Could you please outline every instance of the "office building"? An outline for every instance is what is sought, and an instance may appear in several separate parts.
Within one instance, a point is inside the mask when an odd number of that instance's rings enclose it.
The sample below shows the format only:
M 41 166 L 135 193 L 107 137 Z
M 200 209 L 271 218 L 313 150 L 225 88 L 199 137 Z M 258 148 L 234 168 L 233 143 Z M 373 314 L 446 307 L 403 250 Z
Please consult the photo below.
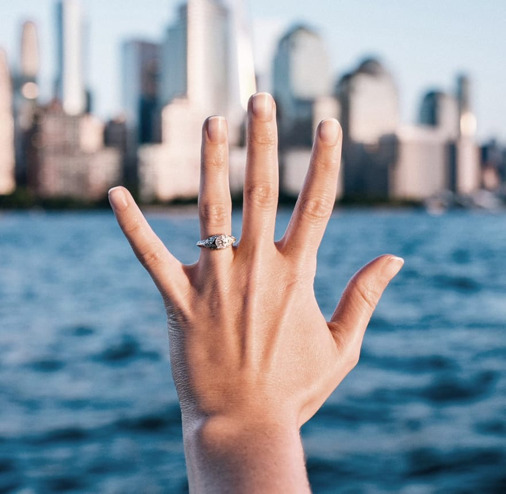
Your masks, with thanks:
M 459 135 L 459 105 L 457 99 L 454 95 L 437 90 L 431 90 L 424 95 L 420 108 L 419 123 L 423 126 L 427 126 L 438 130 L 445 139 L 456 139 Z
M 13 192 L 15 188 L 15 158 L 14 135 L 14 120 L 12 112 L 12 86 L 11 77 L 8 64 L 7 57 L 4 51 L 0 49 L 0 194 L 4 195 Z
M 56 84 L 56 96 L 62 103 L 64 111 L 70 115 L 79 115 L 85 112 L 87 104 L 84 67 L 85 63 L 85 30 L 82 6 L 80 0 L 60 0 L 57 6 L 57 34 L 58 74 Z
M 343 130 L 343 170 L 344 196 L 362 198 L 384 199 L 388 197 L 389 189 L 389 152 L 379 147 L 380 141 L 384 136 L 395 134 L 399 124 L 399 106 L 397 89 L 392 76 L 378 60 L 368 57 L 353 71 L 343 76 L 338 83 L 336 93 L 340 103 L 341 123 Z
M 230 12 L 230 51 L 229 72 L 230 100 L 228 112 L 228 120 L 233 132 L 242 126 L 249 99 L 257 90 L 252 41 L 251 27 L 247 13 L 246 0 L 224 0 Z M 231 137 L 235 143 L 242 137 L 237 133 Z
M 122 85 L 123 108 L 128 126 L 135 131 L 135 141 L 139 144 L 153 142 L 159 139 L 159 126 L 157 122 L 157 112 L 159 108 L 158 98 L 159 86 L 159 72 L 161 48 L 159 44 L 138 40 L 131 40 L 124 43 L 122 49 Z
M 439 194 L 448 189 L 449 175 L 449 170 L 448 166 L 450 149 L 447 139 L 437 128 L 429 126 L 402 126 L 396 132 L 381 139 L 380 148 L 387 157 L 389 162 L 388 175 L 388 198 L 395 200 L 422 201 L 429 197 Z
M 218 0 L 190 0 L 179 8 L 176 21 L 168 28 L 164 45 L 164 72 L 162 76 L 162 104 L 170 103 L 175 98 L 186 98 L 205 114 L 228 114 L 230 91 L 229 77 L 230 71 L 230 13 L 223 3 Z
M 323 41 L 318 33 L 307 26 L 297 25 L 292 28 L 280 39 L 273 61 L 273 94 L 277 104 L 281 147 L 291 145 L 306 146 L 311 145 L 314 125 L 314 105 L 316 100 L 331 96 L 331 77 L 329 61 Z
M 67 115 L 59 102 L 54 102 L 47 107 L 40 109 L 36 122 L 35 135 L 38 150 L 33 188 L 38 196 L 48 198 L 67 197 L 84 200 L 96 200 L 105 197 L 109 188 L 121 182 L 121 154 L 117 149 L 104 147 L 103 142 L 104 125 L 96 118 L 90 115 Z
M 122 91 L 123 107 L 127 132 L 127 143 L 124 175 L 125 183 L 130 184 L 137 183 L 137 151 L 139 145 L 160 141 L 160 124 L 159 79 L 161 48 L 159 44 L 138 40 L 131 40 L 124 43 L 122 47 Z
M 229 120 L 229 141 L 232 148 L 230 154 L 232 158 L 241 155 L 234 147 L 242 141 L 244 125 L 246 92 L 255 87 L 250 68 L 251 64 L 244 17 L 240 4 L 230 10 L 225 3 L 218 0 L 190 0 L 179 8 L 176 20 L 167 30 L 162 52 L 163 65 L 160 98 L 163 109 L 161 113 L 161 144 L 140 146 L 138 154 L 141 197 L 147 200 L 170 200 L 178 198 L 195 198 L 198 193 L 199 183 L 200 149 L 194 144 L 200 141 L 202 123 L 205 117 L 214 114 L 224 115 Z M 231 169 L 231 182 L 236 183 L 243 172 L 243 167 L 233 165 Z M 241 47 L 237 47 L 238 53 L 232 49 L 232 39 L 241 40 Z M 240 60 L 240 54 L 244 54 L 245 60 Z
M 14 102 L 16 146 L 16 181 L 19 186 L 27 186 L 30 163 L 34 150 L 34 145 L 32 137 L 32 132 L 38 103 L 39 89 L 38 77 L 40 64 L 40 59 L 37 26 L 31 20 L 22 24 L 20 51 L 20 63 L 15 78 Z
M 375 145 L 382 136 L 395 132 L 399 124 L 399 105 L 397 89 L 392 76 L 378 60 L 371 58 L 365 60 L 352 72 L 344 76 L 339 82 L 337 88 L 337 95 L 341 105 L 341 121 L 345 140 L 368 145 Z
M 459 118 L 459 134 L 461 138 L 475 138 L 477 126 L 476 118 L 472 110 L 471 93 L 471 82 L 468 76 L 462 74 L 457 77 L 457 95 Z

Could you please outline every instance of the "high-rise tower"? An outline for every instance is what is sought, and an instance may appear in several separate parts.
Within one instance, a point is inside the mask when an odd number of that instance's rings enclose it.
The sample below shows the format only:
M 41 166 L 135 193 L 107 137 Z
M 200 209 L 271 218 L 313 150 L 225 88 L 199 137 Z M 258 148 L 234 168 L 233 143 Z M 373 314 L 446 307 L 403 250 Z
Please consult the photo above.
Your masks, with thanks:
M 454 95 L 442 91 L 432 90 L 425 94 L 421 104 L 419 118 L 419 123 L 423 125 L 438 129 L 441 134 L 447 139 L 455 139 L 458 135 L 458 105 L 457 100 Z
M 462 74 L 457 77 L 457 96 L 459 115 L 459 135 L 464 138 L 471 138 L 475 136 L 477 124 L 476 123 L 476 118 L 472 110 L 471 99 L 471 83 L 469 77 Z
M 56 85 L 57 97 L 62 103 L 64 111 L 70 115 L 80 115 L 86 110 L 86 96 L 84 72 L 84 27 L 82 7 L 79 0 L 60 0 L 57 6 L 57 23 L 58 75 Z
M 177 19 L 167 32 L 165 47 L 165 60 L 166 71 L 163 77 L 163 89 L 162 100 L 165 104 L 177 97 L 186 97 L 192 105 L 205 113 L 215 113 L 226 114 L 229 95 L 229 74 L 230 70 L 229 57 L 229 11 L 220 0 L 188 0 L 187 4 L 180 7 Z
M 225 0 L 231 14 L 230 55 L 230 71 L 231 79 L 230 84 L 232 96 L 232 107 L 230 110 L 233 114 L 235 110 L 246 110 L 249 98 L 252 94 L 256 92 L 256 81 L 252 42 L 251 28 L 245 0 Z
M 31 21 L 23 22 L 21 38 L 21 54 L 20 75 L 23 81 L 23 85 L 21 91 L 24 97 L 28 99 L 35 99 L 38 95 L 37 79 L 40 65 L 40 61 L 38 39 L 37 28 L 35 23 Z
M 273 78 L 274 96 L 277 102 L 280 120 L 280 136 L 282 142 L 310 145 L 313 137 L 313 120 L 314 104 L 319 98 L 328 97 L 331 93 L 331 78 L 329 61 L 322 38 L 315 30 L 303 25 L 297 25 L 292 28 L 283 36 L 279 42 L 273 63 Z
M 175 98 L 187 98 L 193 106 L 204 114 L 218 113 L 229 117 L 238 106 L 245 110 L 249 96 L 256 90 L 251 40 L 245 9 L 241 1 L 225 0 L 190 0 L 179 8 L 177 19 L 167 30 L 163 52 L 163 68 L 161 88 L 161 104 L 168 104 Z
M 39 93 L 38 77 L 40 62 L 37 26 L 33 21 L 25 21 L 22 26 L 20 44 L 20 61 L 15 78 L 14 101 L 16 156 L 16 180 L 18 185 L 25 186 L 30 182 L 30 169 L 34 168 L 33 158 L 34 154 L 34 142 L 32 134 L 37 107 L 37 101 Z
M 14 173 L 15 167 L 14 132 L 14 121 L 12 111 L 12 89 L 11 78 L 5 52 L 0 49 L 0 194 L 7 194 L 12 192 L 15 187 Z

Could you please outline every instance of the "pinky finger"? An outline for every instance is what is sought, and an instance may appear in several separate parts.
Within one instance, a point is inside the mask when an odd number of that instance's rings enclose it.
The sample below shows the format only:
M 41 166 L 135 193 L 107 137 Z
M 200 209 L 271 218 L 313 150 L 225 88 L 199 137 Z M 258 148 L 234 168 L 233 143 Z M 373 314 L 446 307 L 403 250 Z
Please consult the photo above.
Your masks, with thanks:
M 348 284 L 333 315 L 329 326 L 340 343 L 346 345 L 358 354 L 367 327 L 374 311 L 384 291 L 392 279 L 397 275 L 404 263 L 403 259 L 390 255 L 384 255 L 372 261 L 355 274 Z
M 130 244 L 137 258 L 149 273 L 163 296 L 171 297 L 184 281 L 185 277 L 181 263 L 169 252 L 163 243 L 151 228 L 129 192 L 124 187 L 114 187 L 109 192 L 109 200 L 119 225 Z

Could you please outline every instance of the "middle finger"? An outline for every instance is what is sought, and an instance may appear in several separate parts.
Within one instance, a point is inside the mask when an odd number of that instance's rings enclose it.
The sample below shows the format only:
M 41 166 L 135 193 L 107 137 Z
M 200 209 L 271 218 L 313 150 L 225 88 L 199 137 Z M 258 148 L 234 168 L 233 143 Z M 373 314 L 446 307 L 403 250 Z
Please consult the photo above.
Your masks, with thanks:
M 249 116 L 248 127 L 248 144 L 246 174 L 244 188 L 243 225 L 241 241 L 242 246 L 256 246 L 265 241 L 273 243 L 278 196 L 278 178 L 277 133 L 275 104 L 272 96 L 266 93 L 257 93 L 250 99 L 248 112 Z

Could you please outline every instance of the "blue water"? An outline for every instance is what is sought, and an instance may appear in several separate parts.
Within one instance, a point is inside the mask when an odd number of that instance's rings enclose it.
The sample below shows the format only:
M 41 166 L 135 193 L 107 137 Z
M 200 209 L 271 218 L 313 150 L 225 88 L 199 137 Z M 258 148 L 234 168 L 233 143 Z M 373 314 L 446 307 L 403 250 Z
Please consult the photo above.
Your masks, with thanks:
M 464 212 L 435 217 L 419 212 L 351 211 L 335 213 L 320 252 L 316 290 L 323 312 L 329 316 L 347 280 L 356 269 L 376 255 L 387 251 L 405 257 L 406 267 L 388 289 L 367 332 L 360 363 L 303 430 L 309 474 L 315 493 L 505 493 L 506 485 L 506 214 L 492 215 Z M 26 494 L 43 492 L 176 493 L 187 491 L 177 398 L 169 369 L 167 332 L 162 302 L 150 280 L 134 258 L 110 213 L 49 214 L 33 212 L 0 214 L 0 491 Z M 199 250 L 192 247 L 199 234 L 195 210 L 150 215 L 150 222 L 176 255 L 186 262 L 194 262 Z M 288 222 L 288 212 L 280 212 L 280 230 Z M 237 216 L 233 233 L 240 232 Z

